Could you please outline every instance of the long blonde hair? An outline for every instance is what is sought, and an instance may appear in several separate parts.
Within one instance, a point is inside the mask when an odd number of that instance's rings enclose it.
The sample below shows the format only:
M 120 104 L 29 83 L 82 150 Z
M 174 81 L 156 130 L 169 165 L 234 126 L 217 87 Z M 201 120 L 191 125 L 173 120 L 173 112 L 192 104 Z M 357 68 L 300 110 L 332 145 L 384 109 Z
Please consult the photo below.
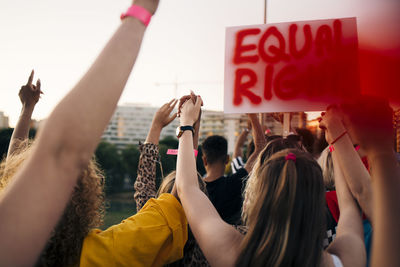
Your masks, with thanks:
M 69 266 L 78 264 L 80 256 L 83 241 L 91 229 L 98 227 L 102 224 L 104 212 L 104 196 L 103 192 L 104 180 L 104 176 L 93 159 L 81 174 L 61 219 L 55 228 L 42 253 L 35 266 Z M 0 194 L 12 180 L 24 161 L 31 155 L 32 145 L 26 141 L 18 146 L 19 148 L 0 163 Z M 32 218 L 33 221 L 41 218 Z
M 273 267 L 284 266 L 318 266 L 320 262 L 322 253 L 322 246 L 325 228 L 325 205 L 324 190 L 321 169 L 312 157 L 305 152 L 295 149 L 284 150 L 273 155 L 263 162 L 263 153 L 267 153 L 265 148 L 261 153 L 246 186 L 243 216 L 249 230 L 241 245 L 242 249 L 237 261 L 236 266 L 269 266 Z M 294 155 L 295 159 L 285 159 L 290 152 Z

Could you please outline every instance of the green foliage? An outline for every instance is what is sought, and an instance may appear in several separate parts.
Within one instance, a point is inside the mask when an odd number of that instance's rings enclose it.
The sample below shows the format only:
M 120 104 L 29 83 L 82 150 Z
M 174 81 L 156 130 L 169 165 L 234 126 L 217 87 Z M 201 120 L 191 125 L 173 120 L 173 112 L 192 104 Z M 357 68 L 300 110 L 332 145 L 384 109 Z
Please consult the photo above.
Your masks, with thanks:
M 124 176 L 125 172 L 123 163 L 120 155 L 115 145 L 111 144 L 107 142 L 100 142 L 95 152 L 96 157 L 97 161 L 101 167 L 104 172 L 106 177 L 105 181 L 106 193 L 112 193 L 117 192 L 122 190 L 124 183 Z
M 159 143 L 160 145 L 164 145 L 169 148 L 175 149 L 177 148 L 179 143 L 177 138 L 174 136 L 166 136 L 166 137 L 160 140 Z
M 139 149 L 134 145 L 128 145 L 122 152 L 121 157 L 122 155 L 123 164 L 127 174 L 129 176 L 132 186 L 135 181 L 137 176 L 137 172 L 140 154 Z

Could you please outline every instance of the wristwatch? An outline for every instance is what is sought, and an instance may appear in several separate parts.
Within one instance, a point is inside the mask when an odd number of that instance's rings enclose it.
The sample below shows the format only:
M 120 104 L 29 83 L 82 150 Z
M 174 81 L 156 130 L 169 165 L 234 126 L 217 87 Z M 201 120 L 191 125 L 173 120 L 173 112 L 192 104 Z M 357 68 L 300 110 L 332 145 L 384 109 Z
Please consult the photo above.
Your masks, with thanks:
M 178 126 L 176 130 L 176 134 L 177 138 L 180 138 L 182 135 L 184 131 L 188 130 L 192 131 L 193 136 L 194 134 L 194 127 L 189 125 L 190 126 Z

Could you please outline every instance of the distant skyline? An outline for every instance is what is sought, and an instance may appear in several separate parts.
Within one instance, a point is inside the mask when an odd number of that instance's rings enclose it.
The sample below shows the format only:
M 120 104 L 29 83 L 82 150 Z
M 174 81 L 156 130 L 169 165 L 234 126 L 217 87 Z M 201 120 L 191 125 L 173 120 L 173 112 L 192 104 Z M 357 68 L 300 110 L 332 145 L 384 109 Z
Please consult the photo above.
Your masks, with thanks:
M 1 85 L 0 110 L 9 116 L 11 127 L 16 123 L 21 107 L 18 95 L 19 88 L 26 83 L 31 69 L 35 69 L 35 80 L 41 78 L 44 94 L 37 106 L 33 115 L 34 120 L 46 118 L 58 102 L 74 85 L 89 67 L 120 23 L 119 16 L 131 4 L 130 0 L 117 0 L 111 1 L 99 0 L 71 1 L 45 0 L 18 0 L 12 1 L 0 0 L 0 31 L 1 35 L 0 48 L 0 69 Z M 187 93 L 192 89 L 203 97 L 206 109 L 223 110 L 223 87 L 225 26 L 263 24 L 264 0 L 213 0 L 190 1 L 178 0 L 161 0 L 159 8 L 147 30 L 141 51 L 120 103 L 149 103 L 157 107 L 175 96 L 174 83 L 178 83 L 178 96 Z M 358 16 L 360 29 L 372 26 L 371 18 L 377 18 L 382 12 L 377 5 L 398 3 L 398 0 L 328 0 L 324 1 L 312 0 L 268 0 L 267 22 L 275 22 L 340 17 Z M 375 40 L 366 40 L 376 46 Z

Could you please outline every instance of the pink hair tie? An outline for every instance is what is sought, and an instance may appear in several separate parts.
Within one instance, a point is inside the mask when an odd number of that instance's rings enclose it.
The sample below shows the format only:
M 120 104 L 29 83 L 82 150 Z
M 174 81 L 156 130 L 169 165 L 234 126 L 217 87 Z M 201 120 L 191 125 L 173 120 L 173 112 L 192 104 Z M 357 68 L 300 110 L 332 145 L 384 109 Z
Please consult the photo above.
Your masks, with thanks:
M 285 160 L 293 160 L 291 161 L 296 162 L 296 155 L 292 153 L 288 153 L 290 154 L 286 155 Z

